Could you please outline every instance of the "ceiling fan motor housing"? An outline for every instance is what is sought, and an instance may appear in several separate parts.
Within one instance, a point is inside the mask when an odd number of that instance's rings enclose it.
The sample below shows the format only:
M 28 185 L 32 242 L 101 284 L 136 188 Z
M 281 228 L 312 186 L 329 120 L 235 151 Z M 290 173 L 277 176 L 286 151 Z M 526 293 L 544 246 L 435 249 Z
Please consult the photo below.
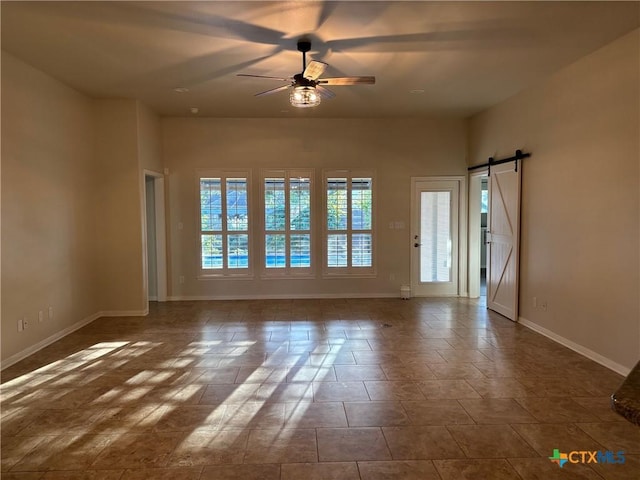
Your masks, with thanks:
M 311 48 L 311 42 L 307 40 L 299 40 L 297 43 L 297 50 L 303 53 L 309 52 Z
M 294 85 L 297 86 L 315 87 L 318 83 L 314 80 L 310 79 L 304 77 L 302 73 L 301 73 L 294 75 Z

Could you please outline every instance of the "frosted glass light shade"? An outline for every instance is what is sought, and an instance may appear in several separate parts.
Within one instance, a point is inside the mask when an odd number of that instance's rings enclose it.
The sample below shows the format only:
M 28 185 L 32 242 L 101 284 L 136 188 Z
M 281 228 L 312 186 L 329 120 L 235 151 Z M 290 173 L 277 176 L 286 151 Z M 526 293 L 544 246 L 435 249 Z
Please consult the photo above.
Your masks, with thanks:
M 290 96 L 290 102 L 292 106 L 300 108 L 312 107 L 316 106 L 320 104 L 321 98 L 320 94 L 316 91 L 315 87 L 309 86 L 297 86 L 292 89 Z

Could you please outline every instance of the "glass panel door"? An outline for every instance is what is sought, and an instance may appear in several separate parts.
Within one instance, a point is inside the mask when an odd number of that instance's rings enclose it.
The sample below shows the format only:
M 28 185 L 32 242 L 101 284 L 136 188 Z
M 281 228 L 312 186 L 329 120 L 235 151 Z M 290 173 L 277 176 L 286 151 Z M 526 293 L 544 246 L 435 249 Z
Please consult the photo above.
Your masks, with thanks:
M 458 245 L 460 180 L 426 179 L 413 179 L 412 224 L 412 262 L 411 287 L 413 296 L 447 296 L 458 295 L 458 264 L 459 250 Z

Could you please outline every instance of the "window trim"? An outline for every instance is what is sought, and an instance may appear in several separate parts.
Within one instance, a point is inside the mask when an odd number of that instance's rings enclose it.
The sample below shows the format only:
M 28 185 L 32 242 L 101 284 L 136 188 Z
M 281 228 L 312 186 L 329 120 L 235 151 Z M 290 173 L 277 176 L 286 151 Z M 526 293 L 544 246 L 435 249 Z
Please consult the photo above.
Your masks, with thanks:
M 377 223 L 376 219 L 377 213 L 376 171 L 372 169 L 323 169 L 322 180 L 322 278 L 377 278 Z M 357 267 L 349 265 L 345 267 L 328 267 L 328 235 L 332 232 L 345 232 L 350 238 L 354 233 L 371 233 L 371 253 L 372 267 Z M 328 206 L 327 184 L 328 178 L 343 177 L 347 178 L 348 192 L 347 199 L 348 203 L 347 230 L 329 230 L 327 218 Z M 352 230 L 351 187 L 353 178 L 371 178 L 371 193 L 372 197 L 371 208 L 371 230 Z M 352 243 L 348 239 L 349 246 Z
M 226 278 L 224 279 L 252 279 L 254 275 L 253 266 L 255 262 L 255 255 L 253 245 L 253 233 L 254 227 L 253 223 L 252 186 L 251 169 L 198 169 L 196 173 L 196 220 L 198 225 L 197 234 L 197 278 L 201 280 Z M 223 238 L 224 250 L 226 254 L 226 240 L 229 234 L 240 233 L 246 233 L 248 238 L 247 244 L 248 252 L 248 268 L 230 268 L 224 265 L 222 269 L 202 269 L 202 235 L 210 232 L 202 231 L 201 192 L 200 188 L 201 178 L 221 178 L 222 190 L 223 214 L 226 214 L 226 184 L 227 178 L 241 178 L 246 178 L 247 184 L 247 231 L 228 230 L 223 220 L 223 229 L 219 231 Z M 225 257 L 223 265 L 227 261 Z
M 314 168 L 265 168 L 260 171 L 260 187 L 259 191 L 260 199 L 260 220 L 258 224 L 260 249 L 259 259 L 258 257 L 260 277 L 269 279 L 280 278 L 316 278 L 316 272 L 317 256 L 315 252 L 316 248 L 316 207 L 315 194 L 316 175 Z M 266 207 L 265 198 L 265 178 L 284 178 L 288 188 L 290 179 L 295 177 L 308 178 L 310 182 L 309 196 L 310 200 L 310 223 L 308 232 L 310 241 L 310 267 L 292 267 L 288 265 L 283 268 L 266 268 L 266 254 L 265 235 L 272 233 L 285 235 L 287 244 L 287 259 L 290 259 L 290 236 L 295 235 L 296 231 L 290 229 L 290 189 L 285 190 L 286 203 L 285 208 L 285 229 L 281 231 L 266 231 L 265 212 Z M 306 233 L 308 231 L 299 231 Z

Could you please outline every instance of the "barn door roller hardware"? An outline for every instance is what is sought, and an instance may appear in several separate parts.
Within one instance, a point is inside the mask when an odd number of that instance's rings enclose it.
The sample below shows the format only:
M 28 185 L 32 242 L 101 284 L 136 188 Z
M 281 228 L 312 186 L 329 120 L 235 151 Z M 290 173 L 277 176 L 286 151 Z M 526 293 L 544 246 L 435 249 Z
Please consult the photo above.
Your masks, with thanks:
M 482 164 L 468 167 L 468 171 L 470 171 L 482 168 L 488 167 L 488 174 L 490 177 L 491 169 L 491 165 L 497 165 L 514 161 L 514 168 L 517 173 L 518 166 L 518 160 L 530 157 L 532 153 L 524 153 L 520 150 L 516 150 L 514 156 L 500 160 L 496 160 L 492 157 L 489 158 L 487 163 Z

